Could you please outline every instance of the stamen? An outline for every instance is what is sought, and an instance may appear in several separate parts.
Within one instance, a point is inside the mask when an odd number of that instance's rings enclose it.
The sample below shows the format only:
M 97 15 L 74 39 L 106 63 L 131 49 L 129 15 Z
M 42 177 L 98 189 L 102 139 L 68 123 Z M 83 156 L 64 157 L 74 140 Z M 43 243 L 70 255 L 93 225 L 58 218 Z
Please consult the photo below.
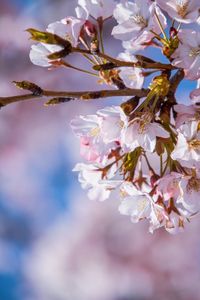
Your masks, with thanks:
M 144 17 L 138 14 L 136 15 L 134 15 L 129 18 L 135 22 L 133 23 L 139 24 L 137 25 L 141 25 L 142 28 L 147 27 L 148 23 L 147 24 L 147 20 L 144 19 Z
M 153 116 L 151 112 L 147 112 L 143 113 L 140 117 L 138 117 L 134 120 L 132 121 L 135 122 L 139 125 L 138 132 L 140 134 L 144 134 L 147 130 L 149 124 L 151 123 Z
M 188 183 L 186 188 L 188 193 L 192 193 L 192 191 L 199 192 L 200 192 L 200 179 L 195 177 L 193 177 L 189 179 Z
M 196 139 L 193 139 L 188 142 L 190 148 L 196 150 L 200 150 L 200 140 Z
M 91 129 L 90 134 L 90 136 L 94 137 L 99 135 L 100 131 L 100 128 L 98 127 L 94 127 L 96 128 Z
M 144 198 L 140 200 L 137 202 L 137 209 L 139 212 L 143 212 L 146 207 L 148 203 L 147 199 Z
M 190 57 L 195 57 L 200 55 L 200 48 L 192 48 L 189 54 Z
M 177 5 L 177 12 L 179 16 L 183 18 L 187 15 L 188 11 L 188 5 L 189 5 L 188 1 L 176 1 L 178 2 Z

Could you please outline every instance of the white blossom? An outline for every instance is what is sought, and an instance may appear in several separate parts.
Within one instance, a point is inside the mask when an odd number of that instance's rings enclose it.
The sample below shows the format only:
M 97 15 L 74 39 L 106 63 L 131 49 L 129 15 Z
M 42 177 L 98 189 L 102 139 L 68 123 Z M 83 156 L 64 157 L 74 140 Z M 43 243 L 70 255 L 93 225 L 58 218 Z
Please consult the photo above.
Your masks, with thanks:
M 118 23 L 118 25 L 114 27 L 112 33 L 114 37 L 125 41 L 133 40 L 138 41 L 142 38 L 142 42 L 148 42 L 152 39 L 154 35 L 151 31 L 152 30 L 158 34 L 161 32 L 159 25 L 155 17 L 155 12 L 157 13 L 164 29 L 166 26 L 166 19 L 160 10 L 155 4 L 148 0 L 140 1 L 136 0 L 132 2 L 128 1 L 124 1 L 118 4 L 114 12 L 114 16 Z
M 110 1 L 104 0 L 78 0 L 78 5 L 79 5 L 76 9 L 76 13 L 79 18 L 88 19 L 90 15 L 91 16 L 96 19 L 97 19 L 101 18 L 106 19 L 112 16 L 113 15 L 113 11 L 116 5 L 116 4 L 114 0 L 108 0 Z
M 185 77 L 191 80 L 196 80 L 200 78 L 200 33 L 199 31 L 195 31 L 188 29 L 182 29 L 184 30 L 180 30 L 178 36 L 180 40 L 179 46 L 172 56 L 173 60 L 172 64 L 177 67 L 182 68 L 184 69 L 185 73 Z
M 179 22 L 186 23 L 191 23 L 196 21 L 199 16 L 199 12 L 200 6 L 199 0 L 156 0 L 157 4 L 165 11 L 167 12 L 172 19 L 174 19 Z
M 199 122 L 197 121 L 190 121 L 192 122 L 188 122 L 180 127 L 178 131 L 178 138 L 177 143 L 171 155 L 171 158 L 180 162 L 182 166 L 189 167 L 196 167 L 200 166 L 200 139 Z
M 85 21 L 72 17 L 68 17 L 62 20 L 49 24 L 46 31 L 57 35 L 67 40 L 75 47 L 77 46 L 80 33 L 82 27 Z M 52 60 L 48 58 L 48 55 L 53 53 L 58 52 L 64 49 L 62 46 L 49 44 L 40 43 L 36 45 L 32 45 L 30 53 L 30 59 L 33 64 L 38 65 L 44 67 L 50 67 L 52 64 Z
M 124 125 L 124 121 L 126 118 L 126 116 L 120 106 L 111 106 L 111 107 L 107 107 L 98 111 L 97 113 L 100 117 L 100 124 L 101 132 L 103 140 L 106 144 L 112 142 L 121 142 L 121 132 Z
M 113 177 L 115 173 L 115 169 L 110 170 L 108 174 L 107 175 L 107 179 L 103 179 L 102 174 L 102 170 L 101 172 L 102 165 L 94 164 L 89 164 L 79 163 L 74 167 L 73 171 L 79 172 L 79 177 L 78 175 L 79 182 L 80 182 L 83 189 L 87 189 L 88 191 L 88 195 L 89 199 L 102 201 L 107 200 L 110 196 L 111 192 L 117 188 L 121 183 L 121 181 L 119 180 L 108 180 Z
M 193 176 L 186 176 L 182 178 L 179 185 L 180 185 L 180 189 L 181 191 L 180 195 L 177 200 L 177 202 L 182 204 L 185 209 L 192 213 L 197 213 L 200 209 L 200 199 L 199 195 L 200 191 L 200 178 L 195 175 Z
M 127 122 L 127 124 L 122 131 L 122 145 L 124 145 L 128 149 L 132 151 L 137 147 L 141 147 L 146 151 L 154 152 L 156 144 L 156 139 L 157 137 L 168 138 L 169 134 L 162 126 L 155 122 L 150 122 L 152 121 L 152 117 L 151 113 L 147 112 L 138 117 L 137 117 L 130 122 Z
M 197 88 L 190 93 L 190 97 L 195 103 L 198 102 L 196 103 L 200 102 L 200 78 L 197 82 Z
M 124 215 L 128 215 L 132 217 L 131 218 L 132 222 L 136 223 L 140 220 L 149 217 L 151 212 L 151 203 L 152 201 L 148 193 L 142 192 L 143 191 L 137 189 L 132 183 L 127 183 L 122 184 L 121 190 L 121 194 L 123 198 L 123 199 L 119 207 L 119 212 Z

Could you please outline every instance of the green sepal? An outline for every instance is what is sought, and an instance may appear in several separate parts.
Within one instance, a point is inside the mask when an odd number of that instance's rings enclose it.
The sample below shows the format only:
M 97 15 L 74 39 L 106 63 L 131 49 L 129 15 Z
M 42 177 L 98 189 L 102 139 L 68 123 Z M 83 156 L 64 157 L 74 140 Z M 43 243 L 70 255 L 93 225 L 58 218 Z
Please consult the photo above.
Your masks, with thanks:
M 27 81 L 13 81 L 13 82 L 17 88 L 23 89 L 24 90 L 28 90 L 32 92 L 34 96 L 38 96 L 42 95 L 43 91 L 39 86 L 31 82 Z
M 31 39 L 41 43 L 57 45 L 63 46 L 63 47 L 68 49 L 68 51 L 72 49 L 72 47 L 71 43 L 67 40 L 66 40 L 55 34 L 48 32 L 44 31 L 46 32 L 40 31 L 32 28 L 28 28 L 30 29 L 25 30 L 31 34 Z

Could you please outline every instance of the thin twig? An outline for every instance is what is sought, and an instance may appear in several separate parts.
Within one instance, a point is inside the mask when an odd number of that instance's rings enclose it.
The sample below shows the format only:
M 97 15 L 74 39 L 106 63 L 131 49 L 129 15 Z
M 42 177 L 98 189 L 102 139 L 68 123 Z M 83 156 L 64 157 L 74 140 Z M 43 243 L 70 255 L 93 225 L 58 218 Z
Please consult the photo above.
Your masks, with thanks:
M 43 96 L 46 97 L 68 97 L 83 100 L 89 100 L 96 99 L 113 97 L 130 96 L 146 97 L 150 90 L 146 89 L 124 89 L 122 90 L 111 90 L 89 91 L 82 91 L 78 92 L 72 91 L 58 91 L 42 90 L 42 91 L 41 95 L 37 95 L 29 94 L 15 96 L 9 97 L 0 97 L 0 106 L 5 106 L 12 103 L 34 99 L 42 98 Z
M 115 67 L 139 67 L 147 69 L 154 69 L 169 70 L 178 69 L 170 64 L 165 64 L 157 62 L 150 62 L 142 61 L 142 55 L 140 61 L 135 63 L 136 62 L 123 61 L 119 60 L 108 55 L 100 52 L 95 53 L 100 57 L 103 58 L 108 61 L 113 63 L 117 66 Z M 79 48 L 73 48 L 73 52 L 85 54 L 94 55 L 90 50 L 87 50 Z

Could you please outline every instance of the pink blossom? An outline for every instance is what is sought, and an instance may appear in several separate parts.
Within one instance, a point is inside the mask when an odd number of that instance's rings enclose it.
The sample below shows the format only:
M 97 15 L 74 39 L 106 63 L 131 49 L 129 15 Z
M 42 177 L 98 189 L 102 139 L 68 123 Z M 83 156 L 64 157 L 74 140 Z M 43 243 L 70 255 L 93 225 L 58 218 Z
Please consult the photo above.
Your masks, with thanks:
M 190 97 L 193 101 L 198 102 L 200 102 L 200 78 L 197 82 L 197 88 L 193 91 L 190 93 Z
M 59 21 L 55 22 L 48 25 L 47 30 L 49 32 L 57 35 L 69 41 L 74 47 L 77 46 L 80 33 L 81 29 L 85 22 L 84 20 L 79 19 L 72 17 L 68 17 Z M 30 59 L 33 64 L 38 65 L 44 67 L 48 67 L 52 65 L 52 61 L 56 61 L 48 58 L 48 55 L 52 53 L 61 51 L 64 48 L 62 47 L 63 46 L 40 43 L 36 45 L 32 45 L 30 53 Z
M 117 180 L 110 180 L 114 176 L 116 171 L 115 167 L 109 170 L 105 179 L 103 179 L 103 175 L 101 170 L 103 166 L 102 164 L 89 164 L 79 163 L 74 167 L 73 171 L 79 172 L 78 179 L 79 177 L 79 182 L 80 182 L 83 189 L 87 189 L 88 191 L 88 195 L 89 199 L 103 201 L 109 198 L 112 191 L 114 191 L 122 182 L 123 181 Z
M 176 123 L 176 127 L 178 128 L 185 123 L 189 121 L 194 121 L 199 119 L 200 115 L 200 109 L 198 106 L 194 105 L 189 105 L 189 106 L 182 104 L 178 104 L 174 106 L 174 110 L 177 112 Z
M 185 73 L 185 77 L 191 80 L 196 80 L 200 78 L 200 32 L 196 31 L 193 31 L 189 29 L 183 29 L 185 30 L 180 30 L 178 36 L 180 40 L 179 46 L 178 48 L 172 56 L 173 60 L 172 64 L 177 67 L 182 68 L 184 69 Z
M 200 208 L 200 201 L 199 197 L 200 189 L 200 179 L 198 176 L 194 175 L 195 176 L 186 176 L 182 178 L 179 185 L 180 185 L 181 192 L 179 197 L 178 198 L 177 202 L 182 204 L 186 210 L 187 209 L 189 212 L 194 213 L 195 213 L 199 212 Z
M 142 42 L 148 42 L 152 39 L 154 35 L 150 31 L 152 30 L 158 34 L 160 34 L 160 28 L 157 21 L 155 17 L 155 10 L 158 15 L 164 29 L 166 26 L 166 19 L 160 10 L 155 4 L 148 0 L 141 1 L 135 0 L 134 2 L 126 1 L 119 3 L 114 11 L 114 16 L 118 23 L 118 25 L 114 27 L 112 33 L 115 38 L 125 41 L 133 40 L 137 41 L 142 38 Z
M 158 180 L 157 185 L 157 189 L 158 193 L 162 196 L 165 201 L 167 201 L 171 198 L 177 199 L 177 196 L 178 198 L 180 192 L 179 185 L 180 180 L 182 176 L 180 173 L 173 172 L 165 176 Z
M 138 147 L 142 147 L 145 151 L 149 151 L 152 152 L 155 150 L 156 142 L 156 137 L 159 137 L 168 138 L 169 136 L 168 132 L 160 125 L 158 123 L 152 122 L 152 117 L 151 113 L 147 112 L 138 117 L 137 117 L 130 122 L 127 122 L 126 126 L 123 128 L 122 133 L 122 145 L 131 151 Z
M 188 122 L 180 127 L 178 131 L 178 138 L 177 143 L 172 153 L 171 154 L 171 158 L 180 162 L 183 166 L 188 167 L 199 167 L 200 165 L 200 133 L 198 129 L 199 123 L 198 121 L 190 121 L 192 122 Z
M 156 0 L 157 4 L 166 12 L 167 12 L 172 19 L 174 19 L 179 22 L 186 23 L 191 23 L 196 21 L 199 16 L 199 14 L 200 4 L 198 0 Z
M 81 18 L 88 19 L 90 15 L 91 16 L 96 19 L 97 19 L 101 18 L 106 19 L 112 16 L 113 15 L 113 11 L 116 5 L 115 1 L 113 0 L 105 1 L 107 0 L 78 0 L 78 5 L 79 5 L 76 9 L 76 13 L 79 18 Z

